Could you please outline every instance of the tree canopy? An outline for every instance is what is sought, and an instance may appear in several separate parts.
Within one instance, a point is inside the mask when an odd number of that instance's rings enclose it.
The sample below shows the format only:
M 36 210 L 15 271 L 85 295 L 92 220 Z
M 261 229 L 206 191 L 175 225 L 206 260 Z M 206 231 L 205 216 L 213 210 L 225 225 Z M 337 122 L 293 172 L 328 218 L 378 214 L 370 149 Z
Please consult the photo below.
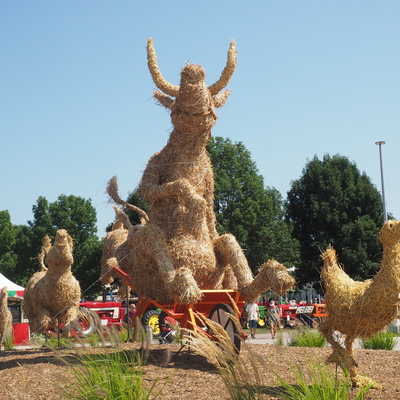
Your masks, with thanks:
M 39 266 L 37 257 L 41 249 L 43 237 L 47 234 L 53 241 L 57 229 L 66 229 L 73 239 L 74 247 L 73 253 L 74 261 L 72 268 L 73 273 L 80 282 L 83 291 L 89 288 L 88 294 L 100 289 L 100 284 L 92 286 L 99 278 L 99 267 L 101 255 L 101 243 L 96 234 L 97 230 L 96 225 L 97 219 L 95 210 L 90 201 L 73 195 L 67 196 L 61 194 L 55 202 L 49 203 L 43 196 L 39 197 L 36 203 L 32 208 L 34 219 L 28 222 L 28 226 L 22 226 L 16 227 L 17 235 L 13 251 L 17 256 L 17 261 L 13 275 L 8 278 L 24 285 L 34 272 L 38 270 Z
M 215 184 L 215 193 L 214 208 L 218 224 L 217 229 L 220 234 L 229 232 L 235 236 L 244 250 L 250 266 L 253 270 L 269 258 L 273 258 L 289 267 L 295 265 L 298 259 L 298 241 L 291 238 L 291 225 L 285 221 L 282 196 L 275 188 L 264 187 L 264 179 L 258 172 L 255 162 L 251 159 L 251 155 L 242 142 L 232 143 L 230 139 L 216 137 L 211 139 L 207 147 L 213 165 Z
M 320 269 L 322 264 L 320 256 L 330 243 L 338 253 L 339 262 L 343 264 L 346 272 L 354 279 L 363 280 L 376 273 L 381 256 L 381 245 L 377 237 L 383 221 L 382 214 L 382 203 L 380 194 L 365 173 L 360 173 L 355 163 L 351 163 L 346 157 L 338 155 L 333 156 L 325 155 L 321 161 L 316 156 L 306 164 L 301 177 L 297 180 L 293 181 L 287 199 L 287 219 L 293 223 L 293 236 L 300 241 L 301 260 L 296 271 L 296 277 L 301 284 L 315 282 L 314 287 L 320 290 Z
M 2 271 L 4 275 L 9 276 L 13 275 L 14 273 L 16 262 L 16 255 L 12 251 L 13 247 L 15 244 L 17 236 L 17 231 L 11 222 L 9 211 L 5 210 L 0 212 L 0 271 Z

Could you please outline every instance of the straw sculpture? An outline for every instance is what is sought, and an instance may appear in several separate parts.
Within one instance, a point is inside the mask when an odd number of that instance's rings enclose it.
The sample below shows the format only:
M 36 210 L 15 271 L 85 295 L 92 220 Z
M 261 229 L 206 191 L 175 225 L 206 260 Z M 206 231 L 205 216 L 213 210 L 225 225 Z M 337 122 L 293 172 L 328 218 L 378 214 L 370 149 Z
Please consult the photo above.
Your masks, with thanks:
M 104 284 L 111 284 L 118 275 L 110 269 L 107 263 L 107 260 L 115 256 L 115 250 L 121 245 L 126 242 L 128 234 L 128 230 L 124 226 L 122 220 L 117 219 L 114 223 L 110 232 L 109 231 L 103 241 L 101 263 L 101 282 Z
M 8 296 L 7 287 L 4 287 L 0 293 L 0 348 L 6 336 L 12 335 L 12 316 L 11 312 L 8 308 L 7 299 L 8 301 Z
M 45 262 L 48 268 L 41 266 L 41 269 L 32 276 L 28 282 L 25 289 L 24 300 L 25 312 L 29 322 L 31 331 L 37 333 L 43 332 L 48 328 L 56 329 L 59 321 L 61 319 L 66 327 L 65 332 L 68 332 L 69 325 L 77 318 L 81 293 L 79 283 L 72 274 L 71 267 L 73 263 L 73 244 L 71 236 L 63 229 L 59 229 L 56 234 L 55 240 L 52 247 L 50 240 L 46 235 L 43 241 L 42 251 L 38 261 L 45 254 Z
M 154 96 L 160 104 L 170 110 L 173 128 L 166 146 L 149 160 L 141 181 L 141 196 L 149 204 L 148 223 L 137 226 L 126 225 L 129 231 L 127 241 L 130 249 L 129 256 L 117 249 L 115 258 L 109 260 L 109 266 L 118 264 L 133 278 L 136 289 L 139 293 L 158 300 L 165 299 L 186 303 L 194 303 L 201 298 L 201 289 L 238 289 L 248 301 L 252 300 L 271 287 L 280 294 L 295 283 L 284 267 L 273 261 L 266 263 L 254 280 L 245 256 L 234 236 L 229 234 L 219 236 L 216 230 L 216 220 L 214 212 L 214 177 L 210 159 L 206 149 L 207 142 L 211 136 L 211 130 L 217 118 L 215 108 L 223 106 L 231 91 L 223 89 L 227 86 L 236 66 L 236 42 L 231 42 L 225 67 L 218 81 L 207 88 L 204 69 L 200 65 L 188 64 L 182 68 L 180 86 L 171 84 L 164 79 L 159 69 L 152 40 L 148 39 L 147 54 L 148 66 L 154 82 L 160 91 L 155 91 Z M 116 186 L 112 184 L 107 191 L 115 202 L 120 204 Z
M 383 245 L 383 258 L 380 269 L 374 278 L 363 282 L 356 282 L 349 277 L 338 263 L 335 250 L 330 246 L 322 255 L 324 264 L 321 275 L 325 285 L 328 316 L 327 321 L 320 325 L 320 330 L 332 346 L 333 352 L 327 361 L 336 363 L 349 371 L 353 384 L 357 386 L 363 386 L 370 382 L 369 378 L 359 375 L 357 371 L 357 364 L 354 358 L 353 345 L 355 338 L 362 338 L 374 336 L 396 318 L 398 311 L 400 287 L 400 221 L 391 220 L 384 223 L 380 233 L 380 239 Z M 343 348 L 335 339 L 334 333 L 335 329 L 346 336 Z

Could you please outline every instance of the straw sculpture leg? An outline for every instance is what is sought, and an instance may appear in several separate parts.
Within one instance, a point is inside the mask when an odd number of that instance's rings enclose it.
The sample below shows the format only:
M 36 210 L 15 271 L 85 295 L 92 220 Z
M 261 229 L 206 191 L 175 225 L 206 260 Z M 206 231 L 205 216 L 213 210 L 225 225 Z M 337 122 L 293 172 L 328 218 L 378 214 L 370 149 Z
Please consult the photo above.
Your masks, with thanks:
M 215 240 L 214 243 L 215 251 L 219 265 L 217 270 L 222 271 L 226 269 L 230 266 L 237 280 L 238 289 L 243 295 L 247 301 L 253 301 L 257 299 L 261 293 L 271 288 L 278 294 L 283 294 L 286 290 L 294 285 L 294 280 L 287 272 L 286 268 L 281 264 L 274 260 L 269 260 L 261 266 L 259 273 L 253 280 L 251 271 L 248 265 L 247 260 L 241 248 L 237 242 L 234 236 L 230 234 L 226 234 Z
M 135 288 L 139 291 L 141 295 L 150 297 L 159 300 L 176 300 L 182 303 L 187 304 L 193 303 L 199 300 L 202 295 L 200 290 L 189 268 L 182 267 L 176 270 L 172 262 L 169 251 L 164 241 L 162 231 L 157 227 L 150 224 L 146 225 L 130 226 L 126 245 L 117 248 L 115 254 L 116 256 L 108 260 L 109 267 L 117 266 L 132 277 L 132 282 Z

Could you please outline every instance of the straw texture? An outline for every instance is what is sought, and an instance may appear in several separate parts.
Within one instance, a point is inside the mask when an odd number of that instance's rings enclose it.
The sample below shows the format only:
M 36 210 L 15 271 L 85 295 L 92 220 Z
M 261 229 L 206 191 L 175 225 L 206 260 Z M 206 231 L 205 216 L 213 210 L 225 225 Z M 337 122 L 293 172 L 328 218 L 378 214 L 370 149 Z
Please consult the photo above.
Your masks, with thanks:
M 4 287 L 0 292 L 0 349 L 6 335 L 12 335 L 12 316 L 11 312 L 8 308 L 7 302 L 8 296 L 7 287 Z
M 30 324 L 31 331 L 37 333 L 43 332 L 46 328 L 57 328 L 58 320 L 62 320 L 67 328 L 77 318 L 81 293 L 79 283 L 72 274 L 71 269 L 73 262 L 73 246 L 72 239 L 65 229 L 59 229 L 56 234 L 55 240 L 53 246 L 47 251 L 42 249 L 42 252 L 47 253 L 44 261 L 47 265 L 48 269 L 42 269 L 34 274 L 28 282 L 25 289 L 24 300 L 25 312 Z M 43 247 L 48 246 L 49 240 L 46 236 L 43 242 Z
M 285 268 L 276 262 L 269 262 L 268 268 L 263 267 L 255 282 L 243 252 L 233 235 L 228 234 L 220 237 L 216 230 L 216 220 L 214 212 L 214 176 L 206 145 L 216 120 L 215 107 L 223 107 L 230 91 L 218 92 L 227 86 L 236 66 L 236 46 L 232 41 L 228 54 L 226 66 L 218 82 L 208 88 L 205 82 L 205 71 L 200 65 L 188 64 L 183 67 L 179 86 L 172 85 L 165 81 L 158 67 L 156 55 L 151 38 L 148 42 L 148 65 L 155 84 L 162 92 L 154 92 L 159 103 L 171 110 L 172 131 L 165 147 L 150 158 L 141 180 L 141 196 L 149 205 L 147 224 L 132 226 L 122 215 L 122 210 L 118 217 L 129 231 L 126 241 L 115 249 L 115 257 L 108 259 L 108 265 L 117 265 L 131 276 L 137 293 L 160 301 L 172 300 L 183 303 L 193 303 L 201 298 L 201 289 L 237 289 L 243 293 L 247 300 L 255 298 L 262 292 L 272 286 L 279 292 L 293 285 L 293 281 L 287 273 Z M 108 193 L 116 203 L 128 207 L 119 199 L 116 178 L 110 181 Z
M 327 309 L 329 316 L 327 321 L 319 327 L 333 348 L 333 353 L 328 360 L 342 365 L 349 370 L 353 383 L 358 386 L 366 384 L 369 380 L 364 377 L 359 376 L 357 372 L 357 364 L 354 359 L 353 350 L 353 343 L 356 338 L 362 338 L 374 336 L 396 318 L 398 311 L 400 287 L 400 221 L 391 220 L 384 223 L 379 236 L 383 246 L 383 258 L 380 269 L 374 278 L 363 282 L 356 282 L 349 277 L 338 263 L 336 252 L 331 246 L 321 255 L 324 263 L 321 275 L 325 285 L 327 305 Z M 333 333 L 336 330 L 346 335 L 345 344 L 345 349 L 335 340 Z

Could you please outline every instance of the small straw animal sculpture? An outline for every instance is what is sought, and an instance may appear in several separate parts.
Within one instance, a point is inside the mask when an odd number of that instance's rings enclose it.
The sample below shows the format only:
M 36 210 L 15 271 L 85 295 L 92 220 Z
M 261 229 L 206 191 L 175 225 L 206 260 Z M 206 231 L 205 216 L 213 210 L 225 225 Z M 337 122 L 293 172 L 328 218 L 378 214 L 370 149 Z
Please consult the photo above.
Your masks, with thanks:
M 63 229 L 59 229 L 56 234 L 55 240 L 52 247 L 50 239 L 46 236 L 43 241 L 42 254 L 38 257 L 42 268 L 32 276 L 28 282 L 25 289 L 24 300 L 25 312 L 29 321 L 31 332 L 40 333 L 44 331 L 48 328 L 56 329 L 59 321 L 62 320 L 66 328 L 66 333 L 71 323 L 77 319 L 81 292 L 79 283 L 73 275 L 71 269 L 73 262 L 73 244 L 71 236 Z M 44 261 L 49 268 L 45 267 L 43 261 L 40 261 L 43 256 L 45 256 Z
M 202 296 L 200 289 L 238 289 L 249 302 L 270 288 L 281 294 L 294 284 L 294 280 L 278 262 L 271 260 L 264 264 L 254 281 L 245 256 L 234 236 L 230 234 L 219 236 L 216 230 L 216 221 L 214 211 L 214 176 L 206 145 L 217 117 L 214 108 L 222 107 L 230 94 L 230 90 L 221 91 L 227 86 L 236 66 L 236 42 L 231 42 L 225 67 L 219 80 L 211 86 L 206 87 L 204 70 L 200 65 L 188 64 L 182 68 L 180 86 L 172 85 L 163 78 L 158 66 L 153 43 L 149 38 L 147 49 L 148 66 L 154 82 L 160 91 L 155 91 L 154 95 L 158 102 L 171 111 L 173 129 L 165 147 L 151 157 L 143 174 L 141 185 L 141 196 L 149 204 L 148 223 L 132 227 L 129 221 L 124 222 L 129 231 L 127 239 L 129 252 L 124 244 L 116 250 L 116 256 L 108 261 L 109 266 L 118 265 L 132 277 L 136 289 L 140 295 L 145 295 L 157 300 L 174 300 L 185 304 L 197 302 Z M 115 177 L 114 184 L 110 181 L 108 192 L 116 203 L 120 204 Z M 124 220 L 121 211 L 118 218 Z
M 4 340 L 7 335 L 12 335 L 12 316 L 11 312 L 8 308 L 8 304 L 7 302 L 8 298 L 8 294 L 7 287 L 4 287 L 0 292 L 0 349 Z
M 369 378 L 358 374 L 357 363 L 354 358 L 353 343 L 356 338 L 364 338 L 373 336 L 383 329 L 396 318 L 398 311 L 400 287 L 400 221 L 391 220 L 384 223 L 380 233 L 380 239 L 383 245 L 383 258 L 380 269 L 374 278 L 363 282 L 356 282 L 349 277 L 338 263 L 336 252 L 331 246 L 321 255 L 324 263 L 321 274 L 325 285 L 328 319 L 320 325 L 320 330 L 332 346 L 333 351 L 328 360 L 337 364 L 348 370 L 353 384 L 357 386 L 363 386 L 371 382 Z M 346 336 L 343 348 L 335 338 L 335 330 Z

